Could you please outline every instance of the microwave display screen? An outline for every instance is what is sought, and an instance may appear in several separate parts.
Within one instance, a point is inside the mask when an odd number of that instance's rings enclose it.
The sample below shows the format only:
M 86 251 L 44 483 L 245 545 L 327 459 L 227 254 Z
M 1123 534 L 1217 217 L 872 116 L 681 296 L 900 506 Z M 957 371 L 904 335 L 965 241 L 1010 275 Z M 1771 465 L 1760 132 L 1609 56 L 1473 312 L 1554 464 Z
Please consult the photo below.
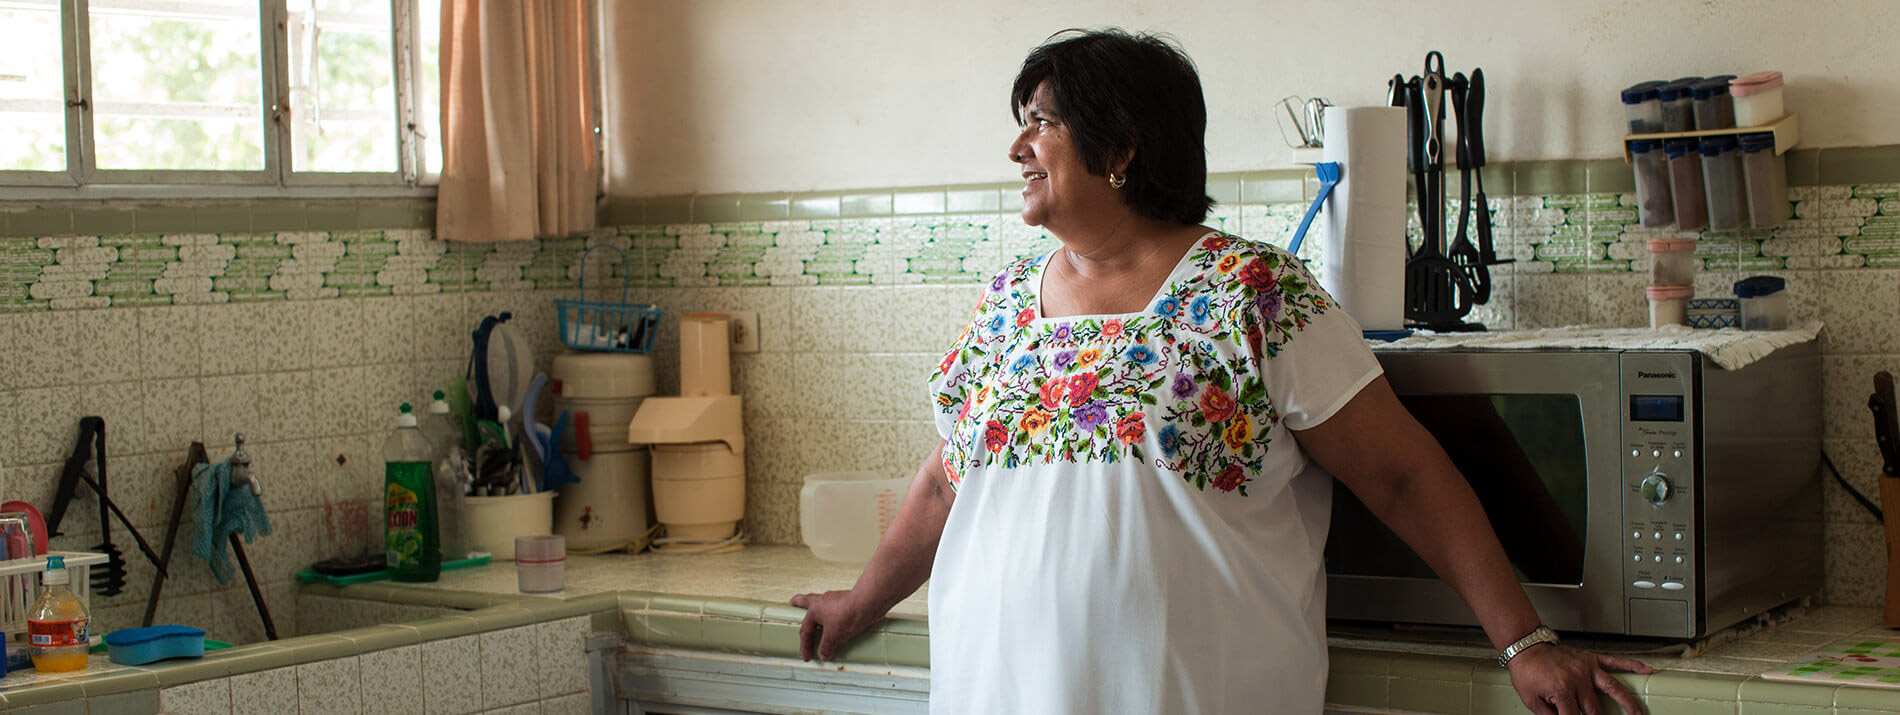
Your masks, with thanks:
M 1577 395 L 1502 394 L 1458 394 L 1454 395 L 1400 395 L 1400 401 L 1437 440 L 1474 490 L 1522 583 L 1577 586 L 1583 582 L 1584 544 L 1588 504 L 1584 434 L 1580 403 Z M 1326 569 L 1331 574 L 1432 579 L 1436 577 L 1426 564 L 1345 488 L 1336 482 L 1333 518 L 1325 551 Z
M 1684 417 L 1682 395 L 1631 395 L 1630 400 L 1631 419 L 1635 421 L 1665 421 L 1682 422 Z

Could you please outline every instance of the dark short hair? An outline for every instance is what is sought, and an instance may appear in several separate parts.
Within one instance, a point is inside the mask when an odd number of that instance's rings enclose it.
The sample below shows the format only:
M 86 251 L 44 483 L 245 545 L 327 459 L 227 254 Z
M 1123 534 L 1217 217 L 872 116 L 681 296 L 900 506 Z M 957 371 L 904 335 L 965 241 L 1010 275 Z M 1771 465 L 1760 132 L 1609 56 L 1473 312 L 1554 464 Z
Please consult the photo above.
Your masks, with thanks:
M 1022 111 L 1040 84 L 1047 82 L 1055 110 L 1070 130 L 1084 166 L 1093 175 L 1105 175 L 1115 155 L 1133 149 L 1133 156 L 1126 170 L 1127 182 L 1121 190 L 1123 201 L 1141 215 L 1158 220 L 1191 224 L 1203 222 L 1213 202 L 1206 194 L 1205 103 L 1196 69 L 1184 52 L 1162 37 L 1112 28 L 1101 30 L 1063 30 L 1027 55 L 1011 93 L 1012 114 L 1021 125 Z

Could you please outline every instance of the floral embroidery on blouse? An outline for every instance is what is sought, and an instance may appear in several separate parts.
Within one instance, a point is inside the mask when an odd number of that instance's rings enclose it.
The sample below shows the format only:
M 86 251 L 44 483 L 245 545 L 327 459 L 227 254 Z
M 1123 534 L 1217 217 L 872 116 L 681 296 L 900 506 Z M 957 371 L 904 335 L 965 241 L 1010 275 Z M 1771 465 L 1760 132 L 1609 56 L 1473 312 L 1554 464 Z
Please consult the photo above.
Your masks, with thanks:
M 1034 287 L 1042 257 L 1012 263 L 988 285 L 969 328 L 931 376 L 939 411 L 956 416 L 943 459 L 953 488 L 975 467 L 1007 468 L 1062 462 L 1145 462 L 1178 475 L 1196 488 L 1246 494 L 1246 486 L 1262 465 L 1278 413 L 1262 379 L 1262 367 L 1314 318 L 1333 306 L 1298 262 L 1278 248 L 1217 233 L 1205 237 L 1184 259 L 1192 270 L 1175 277 L 1140 314 L 1038 320 Z

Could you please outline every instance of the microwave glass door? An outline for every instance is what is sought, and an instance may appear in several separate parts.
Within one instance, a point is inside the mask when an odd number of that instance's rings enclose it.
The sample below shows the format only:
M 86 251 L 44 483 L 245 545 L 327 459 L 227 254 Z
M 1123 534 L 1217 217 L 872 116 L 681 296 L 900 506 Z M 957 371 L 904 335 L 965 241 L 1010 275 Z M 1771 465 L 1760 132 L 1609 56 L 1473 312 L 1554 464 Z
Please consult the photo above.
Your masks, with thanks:
M 1584 582 L 1585 539 L 1589 501 L 1586 471 L 1585 433 L 1579 396 L 1563 394 L 1401 394 L 1400 400 L 1418 421 L 1431 432 L 1472 487 L 1496 533 L 1514 535 L 1502 541 L 1521 583 L 1576 587 Z M 1335 482 L 1335 509 L 1325 554 L 1328 572 L 1335 575 L 1435 579 L 1432 570 L 1343 486 Z

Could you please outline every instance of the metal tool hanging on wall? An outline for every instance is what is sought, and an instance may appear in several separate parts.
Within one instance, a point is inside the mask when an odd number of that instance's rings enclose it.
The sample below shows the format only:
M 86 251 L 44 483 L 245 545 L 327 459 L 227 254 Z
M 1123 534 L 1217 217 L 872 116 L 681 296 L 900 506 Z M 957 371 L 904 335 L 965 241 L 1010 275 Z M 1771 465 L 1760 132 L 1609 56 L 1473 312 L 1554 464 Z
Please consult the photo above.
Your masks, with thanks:
M 1475 306 L 1488 302 L 1491 290 L 1490 266 L 1512 262 L 1495 256 L 1492 217 L 1483 188 L 1481 168 L 1485 162 L 1482 134 L 1482 113 L 1486 95 L 1482 70 L 1475 68 L 1469 78 L 1461 72 L 1446 75 L 1442 53 L 1433 50 L 1426 55 L 1423 73 L 1409 78 L 1395 74 L 1388 82 L 1388 104 L 1408 110 L 1408 163 L 1417 197 L 1421 234 L 1418 247 L 1408 252 L 1405 275 L 1405 317 L 1412 326 L 1441 331 L 1484 330 L 1484 325 L 1463 320 Z M 1446 241 L 1447 210 L 1444 180 L 1444 142 L 1447 93 L 1450 97 L 1451 115 L 1457 126 L 1453 155 L 1460 171 L 1460 206 L 1455 235 Z M 1471 228 L 1474 180 L 1476 184 L 1476 210 L 1475 245 Z

